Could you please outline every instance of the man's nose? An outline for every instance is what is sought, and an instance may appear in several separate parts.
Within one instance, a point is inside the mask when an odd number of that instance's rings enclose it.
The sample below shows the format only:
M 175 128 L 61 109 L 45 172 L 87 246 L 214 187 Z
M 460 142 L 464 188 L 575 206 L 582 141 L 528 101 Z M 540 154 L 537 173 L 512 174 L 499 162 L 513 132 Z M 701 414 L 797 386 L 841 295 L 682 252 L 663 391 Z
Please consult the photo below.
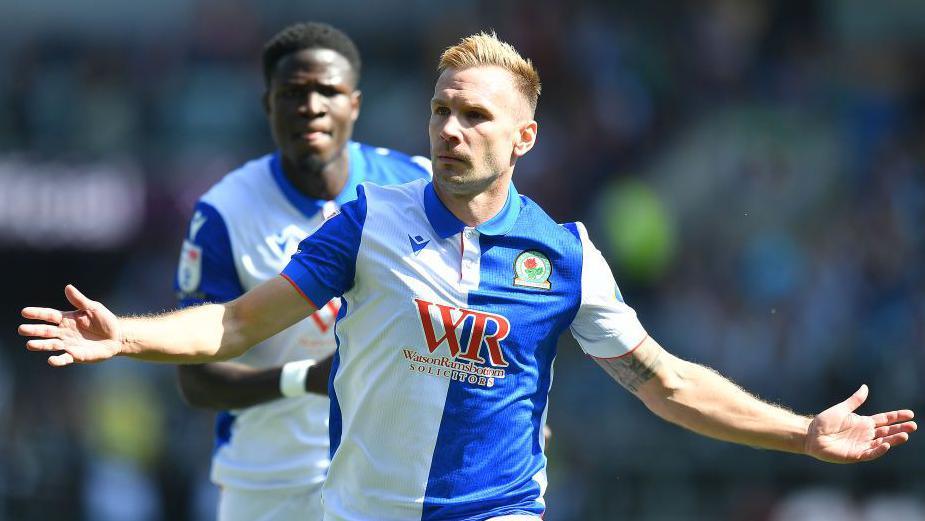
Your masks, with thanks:
M 326 101 L 325 97 L 315 91 L 310 91 L 307 95 L 299 110 L 304 114 L 310 116 L 316 116 L 326 113 Z
M 444 140 L 449 142 L 460 141 L 460 128 L 459 123 L 456 117 L 451 115 L 445 119 L 440 129 L 440 137 Z

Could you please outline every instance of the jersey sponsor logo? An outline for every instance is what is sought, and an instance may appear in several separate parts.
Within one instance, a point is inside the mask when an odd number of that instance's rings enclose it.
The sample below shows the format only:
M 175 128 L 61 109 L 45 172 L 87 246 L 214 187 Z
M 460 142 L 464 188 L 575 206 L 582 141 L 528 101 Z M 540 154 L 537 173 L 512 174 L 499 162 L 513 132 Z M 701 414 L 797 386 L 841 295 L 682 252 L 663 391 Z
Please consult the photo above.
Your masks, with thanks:
M 408 237 L 412 248 L 412 253 L 416 256 L 425 248 L 430 241 L 429 239 L 425 240 L 423 236 L 417 235 L 413 237 L 409 235 Z
M 332 333 L 341 307 L 341 301 L 338 297 L 331 300 L 306 319 L 307 324 L 293 327 L 299 327 L 298 345 L 305 350 L 305 356 L 319 360 L 326 357 L 336 349 L 336 341 Z
M 202 264 L 202 248 L 189 240 L 184 240 L 181 252 L 177 276 L 178 286 L 183 293 L 191 293 L 198 289 L 201 280 Z
M 552 267 L 550 261 L 543 253 L 533 250 L 529 250 L 521 253 L 516 259 L 514 263 L 514 267 L 515 277 L 512 283 L 517 286 L 549 290 L 551 286 L 549 279 L 552 273 Z
M 327 333 L 335 323 L 341 306 L 341 302 L 339 298 L 336 298 L 331 300 L 324 306 L 311 315 L 311 318 L 321 333 Z
M 428 350 L 432 354 L 445 342 L 452 358 L 478 364 L 487 363 L 494 367 L 505 367 L 509 365 L 504 356 L 500 342 L 510 334 L 511 327 L 509 320 L 501 315 L 437 304 L 415 298 L 414 300 L 422 326 Z M 439 337 L 434 322 L 439 322 L 443 334 Z M 482 345 L 486 347 L 488 358 L 481 357 Z M 468 330 L 468 338 L 463 337 Z
M 407 348 L 402 350 L 402 354 L 409 363 L 409 368 L 412 372 L 450 379 L 450 380 L 464 382 L 485 387 L 494 387 L 496 379 L 505 377 L 506 371 L 502 369 L 475 365 L 471 362 L 465 362 L 445 356 L 428 356 L 422 355 L 413 349 Z

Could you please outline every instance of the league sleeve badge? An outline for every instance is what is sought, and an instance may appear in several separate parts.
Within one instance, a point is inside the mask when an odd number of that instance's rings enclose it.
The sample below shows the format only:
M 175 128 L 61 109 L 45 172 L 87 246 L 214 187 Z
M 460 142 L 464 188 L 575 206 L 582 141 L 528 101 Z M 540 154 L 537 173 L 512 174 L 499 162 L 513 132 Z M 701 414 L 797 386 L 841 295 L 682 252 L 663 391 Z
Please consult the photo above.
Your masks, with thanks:
M 183 293 L 191 293 L 197 290 L 201 281 L 202 265 L 202 248 L 188 240 L 184 240 L 182 247 L 177 275 L 178 286 Z

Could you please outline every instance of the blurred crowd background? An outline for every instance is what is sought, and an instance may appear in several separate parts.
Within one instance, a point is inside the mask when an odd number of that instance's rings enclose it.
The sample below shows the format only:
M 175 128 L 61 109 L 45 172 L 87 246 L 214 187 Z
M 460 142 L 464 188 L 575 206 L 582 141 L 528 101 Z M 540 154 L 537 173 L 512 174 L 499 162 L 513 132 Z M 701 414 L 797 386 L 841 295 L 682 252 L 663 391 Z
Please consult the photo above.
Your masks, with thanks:
M 872 388 L 862 412 L 899 408 L 925 409 L 922 374 L 925 363 L 925 3 L 918 0 L 819 0 L 775 3 L 750 0 L 588 2 L 464 0 L 454 2 L 346 0 L 336 2 L 173 0 L 153 2 L 34 0 L 0 0 L 0 264 L 5 275 L 0 303 L 0 520 L 206 520 L 214 517 L 215 491 L 207 480 L 212 414 L 186 408 L 176 390 L 173 367 L 122 360 L 98 366 L 52 370 L 14 334 L 24 304 L 64 306 L 63 285 L 71 281 L 121 314 L 167 310 L 174 305 L 171 282 L 192 203 L 207 187 L 244 160 L 273 149 L 261 108 L 260 50 L 265 39 L 292 21 L 324 20 L 348 31 L 362 50 L 364 103 L 354 139 L 427 156 L 426 122 L 439 51 L 469 33 L 492 28 L 537 63 L 543 82 L 537 147 L 516 167 L 515 184 L 560 221 L 583 220 L 611 263 L 623 293 L 654 337 L 677 355 L 714 367 L 764 398 L 813 414 L 847 397 L 864 382 Z M 703 439 L 661 422 L 582 354 L 571 338 L 562 338 L 550 408 L 551 439 L 547 520 L 837 520 L 925 519 L 925 443 L 919 438 L 871 465 L 840 466 Z

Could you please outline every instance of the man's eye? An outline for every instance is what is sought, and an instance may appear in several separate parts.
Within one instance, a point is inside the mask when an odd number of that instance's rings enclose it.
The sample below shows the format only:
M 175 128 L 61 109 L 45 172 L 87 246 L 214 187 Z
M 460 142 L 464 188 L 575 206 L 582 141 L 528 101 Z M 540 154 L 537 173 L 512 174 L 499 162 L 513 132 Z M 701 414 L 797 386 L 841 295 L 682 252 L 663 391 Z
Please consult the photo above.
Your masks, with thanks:
M 450 111 L 447 107 L 440 106 L 433 109 L 433 113 L 437 115 L 444 116 L 445 116 L 449 115 Z

